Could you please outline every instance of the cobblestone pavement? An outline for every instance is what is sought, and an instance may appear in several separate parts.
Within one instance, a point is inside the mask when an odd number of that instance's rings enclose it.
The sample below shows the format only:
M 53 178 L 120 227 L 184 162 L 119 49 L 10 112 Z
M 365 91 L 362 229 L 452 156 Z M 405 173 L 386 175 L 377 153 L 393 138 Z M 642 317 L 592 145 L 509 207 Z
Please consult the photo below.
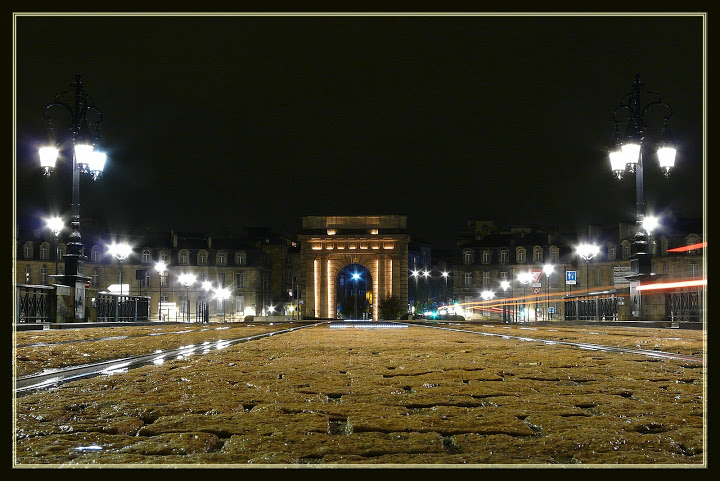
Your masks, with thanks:
M 705 466 L 705 369 L 702 363 L 587 350 L 545 343 L 415 327 L 400 329 L 331 329 L 324 325 L 232 346 L 226 349 L 134 369 L 127 372 L 68 383 L 52 390 L 15 399 L 14 467 L 102 465 L 124 467 L 143 465 L 250 467 L 269 466 L 324 467 L 350 464 L 374 466 L 450 465 L 467 467 L 562 465 Z M 592 328 L 548 328 L 523 334 L 538 338 L 552 336 L 578 341 L 702 355 L 704 332 L 672 329 Z M 34 338 L 16 335 L 18 351 L 34 346 L 33 356 L 49 361 L 61 346 L 91 346 L 94 351 L 118 351 L 117 339 L 91 340 L 118 336 L 115 330 L 95 333 L 32 331 Z M 144 348 L 157 349 L 154 343 L 199 333 L 149 335 L 148 331 L 124 330 L 123 335 L 145 340 Z M 24 351 L 16 356 L 17 372 L 30 362 L 35 370 L 47 368 Z M 250 326 L 235 331 L 202 330 L 208 336 L 237 334 Z M 521 327 L 491 326 L 508 333 Z M 85 337 L 85 342 L 71 342 L 74 337 Z

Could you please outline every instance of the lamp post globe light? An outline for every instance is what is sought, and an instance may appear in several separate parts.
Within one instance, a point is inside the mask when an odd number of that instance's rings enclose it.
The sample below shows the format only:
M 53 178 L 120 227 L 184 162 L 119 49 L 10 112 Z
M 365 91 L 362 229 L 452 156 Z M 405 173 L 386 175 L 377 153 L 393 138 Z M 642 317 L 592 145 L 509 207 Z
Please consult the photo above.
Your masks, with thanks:
M 94 150 L 100 139 L 100 127 L 103 118 L 100 110 L 85 90 L 82 84 L 80 75 L 75 75 L 75 80 L 70 90 L 58 94 L 44 107 L 43 114 L 49 143 L 39 148 L 40 164 L 46 176 L 50 175 L 61 151 L 68 143 L 72 145 L 72 210 L 71 225 L 72 231 L 69 237 L 68 250 L 64 257 L 65 265 L 63 283 L 74 288 L 75 320 L 85 320 L 85 283 L 91 279 L 83 275 L 85 257 L 82 254 L 83 246 L 80 232 L 79 189 L 80 173 L 89 173 L 95 181 L 99 177 L 104 167 L 106 157 L 104 153 Z M 57 129 L 54 122 L 61 113 L 70 121 L 66 128 Z
M 631 261 L 631 274 L 629 278 L 639 279 L 652 275 L 652 254 L 648 251 L 647 230 L 643 225 L 645 214 L 644 191 L 644 156 L 650 140 L 648 134 L 649 120 L 662 118 L 662 127 L 658 135 L 654 135 L 659 165 L 667 178 L 675 163 L 676 150 L 673 146 L 669 125 L 673 112 L 670 106 L 663 101 L 660 94 L 647 90 L 637 74 L 632 90 L 624 96 L 612 113 L 612 121 L 614 125 L 616 147 L 610 154 L 611 168 L 617 178 L 621 179 L 625 170 L 635 174 L 636 192 L 636 221 L 637 229 L 632 246 Z M 639 316 L 639 293 L 634 313 Z M 649 116 L 653 112 L 659 112 L 661 116 Z
M 59 217 L 57 216 L 46 219 L 46 226 L 53 234 L 55 242 L 55 274 L 58 275 L 58 262 L 59 258 L 58 253 L 59 235 L 64 227 L 64 221 Z
M 162 315 L 162 291 L 163 275 L 167 268 L 167 264 L 161 261 L 156 263 L 154 268 L 158 272 L 159 276 L 159 293 L 158 316 L 158 320 L 161 321 L 163 320 Z
M 523 286 L 523 302 L 521 310 L 523 314 L 523 320 L 527 321 L 527 316 L 525 302 L 526 290 L 526 286 L 533 280 L 533 276 L 530 272 L 522 272 L 518 274 L 517 279 Z
M 196 275 L 189 273 L 185 273 L 179 276 L 178 280 L 182 285 L 186 287 L 186 305 L 185 322 L 190 322 L 189 313 L 190 315 L 190 308 L 189 287 L 196 282 Z

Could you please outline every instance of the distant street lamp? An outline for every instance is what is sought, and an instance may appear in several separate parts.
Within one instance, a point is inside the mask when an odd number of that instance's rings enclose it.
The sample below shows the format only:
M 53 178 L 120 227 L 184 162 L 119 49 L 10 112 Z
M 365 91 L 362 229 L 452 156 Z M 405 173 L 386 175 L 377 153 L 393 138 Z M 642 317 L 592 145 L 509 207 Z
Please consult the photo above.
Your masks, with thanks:
M 652 233 L 659 227 L 659 219 L 654 216 L 646 216 L 643 220 L 643 227 L 648 235 L 648 241 L 649 251 L 653 256 L 654 254 Z
M 414 277 L 415 281 L 415 286 L 414 299 L 417 304 L 418 290 L 418 281 L 419 271 L 415 269 L 411 272 L 411 276 Z
M 71 225 L 72 231 L 69 237 L 68 250 L 64 257 L 65 265 L 63 283 L 75 289 L 75 319 L 85 319 L 85 282 L 90 279 L 82 275 L 84 258 L 82 254 L 83 247 L 80 232 L 79 173 L 89 173 L 95 181 L 103 170 L 106 157 L 104 153 L 95 151 L 94 146 L 100 141 L 100 126 L 102 122 L 102 115 L 94 100 L 88 95 L 84 89 L 79 75 L 75 75 L 75 81 L 70 90 L 58 94 L 45 106 L 43 111 L 49 143 L 39 149 L 40 164 L 48 177 L 54 168 L 60 151 L 68 140 L 72 145 L 72 212 Z M 59 130 L 64 135 L 56 135 L 53 112 L 69 114 L 70 126 Z M 93 127 L 91 132 L 91 122 Z
M 159 295 L 158 316 L 158 320 L 162 322 L 162 290 L 163 274 L 167 268 L 167 263 L 160 261 L 155 264 L 155 269 L 159 275 Z
M 576 247 L 576 252 L 580 257 L 586 261 L 586 288 L 589 293 L 589 261 L 599 254 L 599 247 L 594 244 L 583 243 Z
M 546 289 L 547 293 L 546 300 L 547 301 L 546 306 L 546 320 L 549 313 L 549 300 L 550 280 L 550 276 L 554 270 L 554 266 L 551 264 L 545 264 L 543 267 L 543 271 L 546 277 L 546 282 L 547 284 Z
M 222 301 L 223 311 L 223 323 L 227 322 L 226 321 L 225 312 L 225 302 L 230 296 L 230 290 L 226 288 L 223 287 L 215 290 L 215 297 L 216 297 Z
M 448 280 L 449 272 L 445 271 L 444 270 L 441 274 L 442 276 L 445 280 L 445 289 L 447 293 L 448 287 Z
M 196 275 L 189 273 L 184 273 L 178 277 L 178 281 L 184 286 L 186 287 L 186 310 L 185 321 L 190 323 L 190 316 L 189 318 L 190 310 L 190 306 L 189 287 L 196 282 Z
M 644 83 L 640 83 L 640 76 L 636 75 L 632 91 L 624 95 L 619 104 L 612 113 L 612 119 L 615 128 L 616 148 L 610 155 L 611 167 L 618 179 L 622 178 L 623 173 L 626 169 L 635 173 L 636 187 L 636 219 L 637 231 L 634 238 L 631 259 L 631 267 L 632 277 L 638 278 L 652 274 L 652 254 L 648 252 L 646 235 L 647 231 L 643 224 L 645 213 L 643 176 L 644 164 L 644 149 L 647 144 L 648 121 L 650 111 L 659 108 L 664 112 L 662 116 L 663 122 L 662 128 L 657 138 L 657 154 L 660 168 L 664 171 L 666 178 L 675 164 L 676 150 L 672 145 L 672 138 L 669 126 L 669 122 L 673 114 L 671 107 L 662 100 L 660 94 L 646 90 Z M 659 119 L 660 115 L 652 118 Z
M 504 280 L 502 281 L 501 281 L 500 285 L 503 290 L 503 322 L 507 322 L 507 296 L 506 292 L 507 290 L 510 286 L 511 285 L 509 281 L 505 280 Z
M 525 271 L 527 272 L 522 272 L 518 274 L 517 279 L 523 286 L 523 301 L 521 311 L 523 314 L 525 322 L 527 319 L 527 312 L 525 302 L 526 291 L 526 287 L 533 279 L 532 273 Z
M 120 296 L 124 295 L 123 294 L 123 261 L 129 257 L 132 252 L 132 248 L 129 244 L 125 243 L 112 243 L 108 248 L 109 254 L 116 258 L 119 262 L 120 268 Z
M 354 319 L 358 319 L 357 307 L 358 303 L 358 281 L 360 278 L 360 274 L 356 273 L 352 273 L 352 278 L 355 282 L 355 286 L 354 313 Z
M 64 227 L 64 223 L 62 219 L 58 216 L 46 219 L 46 227 L 51 230 L 54 236 L 55 244 L 55 274 L 58 275 L 58 263 L 59 255 L 58 257 L 59 234 Z

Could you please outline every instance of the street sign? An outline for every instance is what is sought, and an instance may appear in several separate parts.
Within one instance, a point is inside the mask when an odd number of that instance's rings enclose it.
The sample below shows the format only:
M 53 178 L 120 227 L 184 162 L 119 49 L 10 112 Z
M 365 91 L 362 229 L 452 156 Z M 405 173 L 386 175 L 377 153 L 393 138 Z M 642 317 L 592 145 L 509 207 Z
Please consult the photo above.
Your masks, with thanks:
M 551 306 L 549 307 L 548 308 L 548 312 L 549 314 L 553 314 L 555 312 L 555 308 Z
M 630 283 L 626 276 L 631 275 L 631 270 L 630 266 L 616 266 L 613 268 L 614 278 L 614 283 L 616 287 L 629 287 Z
M 540 292 L 540 288 L 539 287 L 535 287 L 534 289 L 533 287 L 533 292 L 534 294 L 538 294 Z
M 541 277 L 543 273 L 543 269 L 531 269 L 530 271 L 533 277 L 534 284 L 535 283 L 540 283 Z
M 566 271 L 566 284 L 572 284 L 572 285 L 576 284 L 576 271 Z

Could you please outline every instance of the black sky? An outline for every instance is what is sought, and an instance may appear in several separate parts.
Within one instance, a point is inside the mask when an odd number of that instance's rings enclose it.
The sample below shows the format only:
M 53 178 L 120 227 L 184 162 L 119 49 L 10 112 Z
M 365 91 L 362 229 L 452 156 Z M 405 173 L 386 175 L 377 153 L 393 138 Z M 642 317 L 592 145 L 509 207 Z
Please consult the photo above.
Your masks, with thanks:
M 648 210 L 668 215 L 700 218 L 703 214 L 703 19 L 700 15 L 456 16 L 363 16 L 359 15 L 291 16 L 40 16 L 17 16 L 15 43 L 17 223 L 31 227 L 50 211 L 70 214 L 69 164 L 58 164 L 57 176 L 43 179 L 35 151 L 44 136 L 42 110 L 54 95 L 68 89 L 77 73 L 103 113 L 103 143 L 110 159 L 99 182 L 81 182 L 81 216 L 102 216 L 114 234 L 151 228 L 181 231 L 232 231 L 243 225 L 264 225 L 292 234 L 306 215 L 406 214 L 413 238 L 440 246 L 451 245 L 467 218 L 491 218 L 502 224 L 539 223 L 569 224 L 632 221 L 636 210 L 633 177 L 615 181 L 606 154 L 614 139 L 610 114 L 631 87 L 636 73 L 673 108 L 673 134 L 680 147 L 675 171 L 665 180 L 653 156 L 645 163 L 645 193 Z

